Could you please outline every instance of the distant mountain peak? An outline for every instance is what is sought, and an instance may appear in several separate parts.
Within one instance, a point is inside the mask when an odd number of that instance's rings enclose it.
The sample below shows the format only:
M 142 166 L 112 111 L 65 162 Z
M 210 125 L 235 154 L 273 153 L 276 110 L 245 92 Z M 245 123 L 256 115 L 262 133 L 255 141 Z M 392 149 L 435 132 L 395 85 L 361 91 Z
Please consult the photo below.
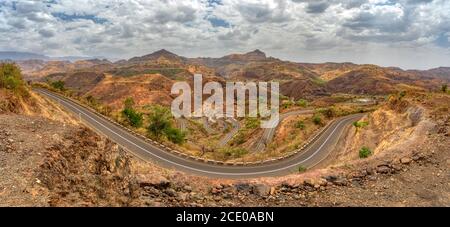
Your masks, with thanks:
M 244 61 L 259 61 L 266 60 L 267 58 L 265 53 L 258 49 L 256 49 L 256 50 L 242 54 L 234 54 L 228 55 L 223 58 L 225 58 L 233 60 Z
M 156 60 L 162 57 L 171 60 L 177 60 L 181 59 L 181 57 L 165 49 L 161 49 L 150 54 L 142 56 L 143 57 L 135 57 L 129 60 L 132 61 L 143 61 Z

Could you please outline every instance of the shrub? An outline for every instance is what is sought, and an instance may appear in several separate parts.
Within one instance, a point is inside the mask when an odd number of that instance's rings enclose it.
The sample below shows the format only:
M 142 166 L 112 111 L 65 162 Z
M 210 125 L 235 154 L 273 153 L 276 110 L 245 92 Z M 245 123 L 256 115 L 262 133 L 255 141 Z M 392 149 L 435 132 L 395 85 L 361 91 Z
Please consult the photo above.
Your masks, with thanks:
M 242 148 L 226 148 L 222 150 L 222 153 L 225 157 L 225 159 L 230 159 L 230 158 L 234 159 L 235 158 L 239 158 L 248 153 L 248 151 L 246 149 Z
M 406 91 L 401 91 L 399 94 L 399 100 L 400 100 L 404 97 L 406 96 Z
M 298 168 L 298 172 L 301 173 L 305 172 L 307 169 L 307 168 L 303 166 L 299 166 Z
M 446 93 L 448 89 L 448 86 L 449 85 L 445 84 L 444 85 L 443 84 L 441 88 L 442 92 Z
M 353 121 L 353 126 L 355 126 L 357 128 L 361 128 L 365 127 L 370 123 L 363 121 L 355 121 L 354 123 Z
M 328 118 L 331 118 L 335 116 L 335 112 L 336 112 L 333 108 L 329 107 L 331 108 L 320 109 L 322 110 L 318 111 Z
M 125 106 L 123 110 L 122 109 L 122 114 L 126 119 L 129 124 L 134 127 L 138 128 L 142 126 L 143 124 L 143 114 L 136 111 L 133 107 L 134 101 L 133 102 L 132 98 L 127 98 L 124 103 Z
M 301 99 L 297 101 L 296 104 L 298 106 L 303 107 L 307 107 L 309 105 L 307 100 L 303 99 Z
M 138 128 L 142 126 L 143 124 L 143 118 L 142 113 L 140 113 L 131 108 L 125 108 L 122 112 L 123 115 L 126 119 L 129 124 L 134 127 Z
M 168 109 L 161 106 L 154 106 L 149 116 L 149 121 L 150 123 L 147 128 L 147 132 L 151 135 L 157 138 L 160 138 L 170 127 L 171 129 L 171 114 L 169 110 Z
M 359 157 L 361 158 L 365 158 L 369 157 L 372 153 L 372 152 L 369 148 L 365 147 L 362 147 L 359 151 Z
M 322 123 L 322 119 L 317 113 L 315 116 L 314 114 L 312 121 L 313 119 L 313 123 L 317 125 L 321 125 Z
M 56 89 L 61 91 L 65 91 L 66 90 L 65 87 L 65 82 L 64 82 L 60 80 L 56 81 L 54 81 L 50 83 L 50 86 Z
M 256 118 L 246 118 L 245 125 L 246 128 L 249 129 L 253 129 L 258 128 L 260 124 L 260 120 Z
M 164 133 L 168 139 L 170 141 L 176 144 L 182 144 L 185 140 L 186 134 L 179 129 L 171 127 L 169 127 L 164 130 Z
M 295 127 L 299 129 L 304 130 L 306 126 L 305 125 L 304 121 L 298 121 L 295 125 Z
M 13 91 L 20 94 L 21 95 L 27 95 L 28 93 L 25 87 L 25 85 L 23 81 L 20 69 L 17 65 L 10 63 L 3 63 L 1 64 L 0 65 L 0 88 L 5 88 Z

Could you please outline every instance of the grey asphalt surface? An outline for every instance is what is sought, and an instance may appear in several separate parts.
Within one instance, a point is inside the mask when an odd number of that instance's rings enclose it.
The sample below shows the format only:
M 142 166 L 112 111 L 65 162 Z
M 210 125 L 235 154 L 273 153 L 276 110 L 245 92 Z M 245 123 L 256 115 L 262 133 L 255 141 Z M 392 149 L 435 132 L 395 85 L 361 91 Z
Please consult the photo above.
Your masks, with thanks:
M 240 124 L 239 123 L 236 119 L 230 118 L 229 120 L 233 126 L 233 127 L 219 142 L 219 146 L 225 146 L 233 137 L 238 132 L 240 128 Z
M 275 127 L 271 128 L 265 128 L 262 136 L 257 142 L 254 146 L 255 147 L 253 151 L 256 152 L 261 152 L 265 149 L 267 144 L 269 144 L 273 138 L 275 133 L 278 128 L 279 127 Z M 308 109 L 306 110 L 298 110 L 280 114 L 279 121 L 280 123 L 285 119 L 290 116 L 302 115 L 307 114 L 313 114 L 315 110 Z
M 166 168 L 178 170 L 192 174 L 216 178 L 249 178 L 271 176 L 281 176 L 297 172 L 299 166 L 310 168 L 315 166 L 328 157 L 347 126 L 353 122 L 361 118 L 364 114 L 358 114 L 344 117 L 337 120 L 311 144 L 306 149 L 292 157 L 266 164 L 251 166 L 231 166 L 211 164 L 188 159 L 165 151 L 132 134 L 124 129 L 95 114 L 88 109 L 81 106 L 75 102 L 57 94 L 41 89 L 33 89 L 38 93 L 48 98 L 57 102 L 71 112 L 92 129 L 102 134 L 123 147 L 136 156 L 142 159 L 159 165 Z

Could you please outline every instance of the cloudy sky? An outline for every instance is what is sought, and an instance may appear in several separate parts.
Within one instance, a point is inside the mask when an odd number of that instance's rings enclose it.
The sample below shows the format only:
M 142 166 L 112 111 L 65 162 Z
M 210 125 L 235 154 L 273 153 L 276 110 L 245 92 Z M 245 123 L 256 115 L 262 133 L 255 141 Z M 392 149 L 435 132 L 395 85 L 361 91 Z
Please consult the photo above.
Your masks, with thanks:
M 306 62 L 324 62 L 331 61 L 342 62 L 371 63 L 387 66 L 397 66 L 405 68 L 429 68 L 439 66 L 450 66 L 450 1 L 446 0 L 300 0 L 157 0 L 0 0 L 0 50 L 37 52 L 53 56 L 72 55 L 95 56 L 104 56 L 112 58 L 127 58 L 138 55 L 142 55 L 164 48 L 181 55 L 190 57 L 205 56 L 217 57 L 234 52 L 245 52 L 260 48 L 269 55 L 287 60 Z

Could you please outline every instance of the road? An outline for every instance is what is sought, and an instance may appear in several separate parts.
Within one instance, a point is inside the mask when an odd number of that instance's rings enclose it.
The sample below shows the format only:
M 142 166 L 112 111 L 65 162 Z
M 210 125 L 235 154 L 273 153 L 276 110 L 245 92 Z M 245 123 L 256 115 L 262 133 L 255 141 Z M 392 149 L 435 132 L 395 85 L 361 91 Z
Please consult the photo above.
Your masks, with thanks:
M 270 143 L 273 138 L 275 133 L 278 128 L 277 126 L 276 126 L 272 128 L 268 128 L 264 129 L 263 135 L 260 137 L 254 146 L 254 152 L 262 152 L 266 147 L 266 145 Z M 280 123 L 285 119 L 290 116 L 302 115 L 307 114 L 313 114 L 315 110 L 308 109 L 306 110 L 298 110 L 280 114 L 279 120 L 279 124 Z
M 123 147 L 136 156 L 142 159 L 159 165 L 166 168 L 173 169 L 193 174 L 216 178 L 249 178 L 269 176 L 281 176 L 297 172 L 299 166 L 310 168 L 314 167 L 326 158 L 327 158 L 344 131 L 346 127 L 363 116 L 362 114 L 348 116 L 337 120 L 312 143 L 300 153 L 285 159 L 265 164 L 250 166 L 234 166 L 210 164 L 189 159 L 167 152 L 160 148 L 136 136 L 124 129 L 85 108 L 73 101 L 61 96 L 42 89 L 33 89 L 38 93 L 48 98 L 57 102 L 71 112 L 92 129 L 102 134 Z
M 225 146 L 233 137 L 237 132 L 238 134 L 239 128 L 240 130 L 240 125 L 238 121 L 237 120 L 233 118 L 229 118 L 229 120 L 233 126 L 233 127 L 219 142 L 219 146 Z

